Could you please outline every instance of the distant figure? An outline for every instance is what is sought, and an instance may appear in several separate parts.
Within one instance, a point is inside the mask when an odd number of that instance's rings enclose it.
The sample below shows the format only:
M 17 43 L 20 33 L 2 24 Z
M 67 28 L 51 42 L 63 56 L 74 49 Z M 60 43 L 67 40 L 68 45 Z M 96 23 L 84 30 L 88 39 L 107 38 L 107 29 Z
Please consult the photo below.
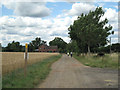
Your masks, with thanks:
M 67 54 L 69 57 L 69 52 Z
M 71 55 L 72 58 L 72 52 L 70 53 Z

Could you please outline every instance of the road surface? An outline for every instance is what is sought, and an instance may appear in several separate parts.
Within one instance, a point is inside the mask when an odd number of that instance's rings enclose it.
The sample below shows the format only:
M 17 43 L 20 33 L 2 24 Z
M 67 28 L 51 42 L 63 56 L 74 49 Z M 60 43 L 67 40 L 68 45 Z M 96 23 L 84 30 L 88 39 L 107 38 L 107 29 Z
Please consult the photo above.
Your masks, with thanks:
M 50 73 L 46 79 L 45 78 L 44 82 L 39 85 L 38 84 L 38 88 L 117 88 L 118 86 L 118 71 L 116 70 L 105 69 L 97 68 L 93 68 L 86 66 L 85 66 L 75 59 L 67 56 L 68 55 L 63 55 L 61 59 L 54 63 L 51 68 L 52 68 L 51 72 Z

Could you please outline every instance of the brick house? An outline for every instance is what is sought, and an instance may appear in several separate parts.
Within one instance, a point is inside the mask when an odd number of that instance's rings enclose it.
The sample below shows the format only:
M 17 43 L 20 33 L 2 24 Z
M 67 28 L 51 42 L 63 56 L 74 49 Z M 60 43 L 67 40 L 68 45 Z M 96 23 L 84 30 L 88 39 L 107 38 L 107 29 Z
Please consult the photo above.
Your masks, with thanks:
M 53 46 L 41 45 L 39 48 L 39 52 L 58 52 L 58 47 L 57 46 Z

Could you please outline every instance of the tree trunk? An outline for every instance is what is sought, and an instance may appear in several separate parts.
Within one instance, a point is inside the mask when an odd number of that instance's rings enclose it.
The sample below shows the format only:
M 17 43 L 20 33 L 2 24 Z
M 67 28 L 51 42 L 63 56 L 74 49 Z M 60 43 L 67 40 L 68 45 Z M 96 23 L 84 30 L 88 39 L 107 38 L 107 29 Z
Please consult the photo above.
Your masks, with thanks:
M 88 55 L 90 55 L 90 46 L 88 44 Z

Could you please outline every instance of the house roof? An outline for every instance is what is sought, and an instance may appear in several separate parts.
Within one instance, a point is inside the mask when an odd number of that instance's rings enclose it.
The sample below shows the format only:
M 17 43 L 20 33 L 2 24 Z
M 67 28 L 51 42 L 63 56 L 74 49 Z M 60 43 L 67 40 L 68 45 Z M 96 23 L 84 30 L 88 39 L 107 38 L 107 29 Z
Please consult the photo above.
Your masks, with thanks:
M 43 46 L 47 49 L 58 49 L 58 47 L 57 46 L 53 46 L 41 45 Z M 40 45 L 40 47 L 41 47 L 41 46 Z

